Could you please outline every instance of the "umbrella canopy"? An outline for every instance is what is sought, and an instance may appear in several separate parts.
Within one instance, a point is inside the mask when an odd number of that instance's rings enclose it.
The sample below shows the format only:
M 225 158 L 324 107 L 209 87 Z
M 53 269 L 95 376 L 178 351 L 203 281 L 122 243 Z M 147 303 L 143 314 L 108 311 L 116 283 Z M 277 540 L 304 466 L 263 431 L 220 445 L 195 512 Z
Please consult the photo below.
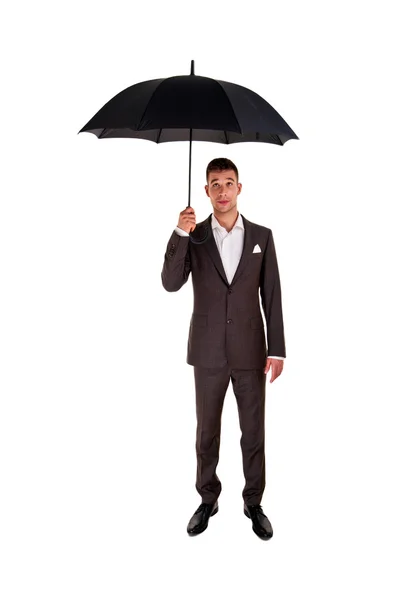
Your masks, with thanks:
M 177 141 L 204 141 L 228 144 L 242 142 L 263 142 L 281 145 L 291 139 L 298 139 L 295 133 L 271 105 L 255 92 L 236 84 L 195 75 L 193 61 L 191 75 L 171 77 L 146 81 L 131 86 L 122 91 L 106 103 L 79 132 L 87 132 L 95 134 L 100 139 L 120 137 L 129 137 L 149 140 L 158 143 Z
M 189 141 L 189 182 L 188 205 L 190 207 L 192 141 L 204 141 L 229 144 L 243 142 L 263 142 L 282 146 L 287 140 L 299 138 L 273 107 L 257 93 L 237 84 L 200 76 L 194 75 L 194 61 L 191 61 L 191 74 L 146 81 L 130 86 L 116 95 L 103 106 L 78 133 L 87 132 L 94 134 L 100 139 L 115 138 L 139 138 L 159 143 L 175 141 Z

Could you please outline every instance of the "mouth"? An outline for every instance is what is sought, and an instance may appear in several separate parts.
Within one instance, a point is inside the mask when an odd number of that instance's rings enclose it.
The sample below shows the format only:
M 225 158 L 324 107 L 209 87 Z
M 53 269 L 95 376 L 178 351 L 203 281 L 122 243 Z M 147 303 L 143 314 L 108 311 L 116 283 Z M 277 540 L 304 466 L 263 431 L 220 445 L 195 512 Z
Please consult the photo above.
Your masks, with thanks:
M 230 201 L 218 201 L 218 204 L 220 204 L 224 205 L 228 203 Z

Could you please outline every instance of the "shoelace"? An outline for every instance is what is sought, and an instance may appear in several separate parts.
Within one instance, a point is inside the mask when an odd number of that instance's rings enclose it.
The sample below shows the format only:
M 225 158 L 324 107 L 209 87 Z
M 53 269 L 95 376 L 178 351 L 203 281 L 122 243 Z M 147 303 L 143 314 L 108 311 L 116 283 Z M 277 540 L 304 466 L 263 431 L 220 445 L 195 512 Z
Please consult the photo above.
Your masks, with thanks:
M 202 503 L 195 512 L 195 514 L 196 514 L 203 511 L 205 509 L 206 505 L 206 503 Z
M 263 511 L 263 509 L 261 505 L 260 504 L 258 505 L 251 505 L 247 507 L 253 510 L 257 513 L 262 513 Z

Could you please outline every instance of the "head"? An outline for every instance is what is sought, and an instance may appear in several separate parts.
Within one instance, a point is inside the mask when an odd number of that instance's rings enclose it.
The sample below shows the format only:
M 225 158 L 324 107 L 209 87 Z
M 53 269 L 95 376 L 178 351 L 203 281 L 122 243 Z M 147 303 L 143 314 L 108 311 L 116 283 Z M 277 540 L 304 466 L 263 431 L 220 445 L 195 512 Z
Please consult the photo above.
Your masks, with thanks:
M 237 168 L 233 162 L 226 158 L 218 158 L 213 160 L 207 165 L 206 174 L 207 183 L 205 189 L 207 195 L 210 199 L 215 212 L 221 215 L 232 212 L 237 213 L 237 197 L 241 192 L 242 184 L 238 182 L 238 172 Z M 224 204 L 220 203 L 223 200 L 228 202 Z

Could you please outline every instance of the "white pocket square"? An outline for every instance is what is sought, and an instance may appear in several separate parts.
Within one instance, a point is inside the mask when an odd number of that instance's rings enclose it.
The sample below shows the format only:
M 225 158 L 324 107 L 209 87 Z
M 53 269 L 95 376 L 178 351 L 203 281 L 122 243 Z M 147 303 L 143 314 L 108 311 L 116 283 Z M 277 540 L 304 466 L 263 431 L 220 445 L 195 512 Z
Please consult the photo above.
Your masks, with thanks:
M 258 244 L 254 247 L 253 253 L 257 253 L 261 252 L 261 249 Z

